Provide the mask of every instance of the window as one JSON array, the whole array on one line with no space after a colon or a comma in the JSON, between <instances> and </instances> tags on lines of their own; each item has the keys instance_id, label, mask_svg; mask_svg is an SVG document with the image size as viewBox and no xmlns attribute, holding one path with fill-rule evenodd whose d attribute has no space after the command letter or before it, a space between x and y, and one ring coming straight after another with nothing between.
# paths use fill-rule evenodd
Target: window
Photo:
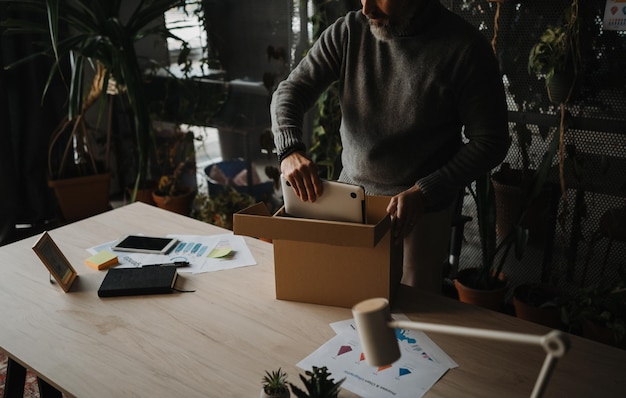
<instances>
[{"instance_id":1,"label":"window","mask_svg":"<svg viewBox=\"0 0 626 398\"><path fill-rule=\"evenodd\" d=\"M206 30L204 24L204 14L201 0L186 0L184 6L179 6L168 10L165 14L165 24L169 31L175 36L183 40L187 44L183 47L183 42L174 38L167 38L167 45L170 57L170 62L171 72L175 74L183 74L187 73L192 76L202 76L208 74L208 67L206 62L208 49Z\"/></svg>"}]
</instances>

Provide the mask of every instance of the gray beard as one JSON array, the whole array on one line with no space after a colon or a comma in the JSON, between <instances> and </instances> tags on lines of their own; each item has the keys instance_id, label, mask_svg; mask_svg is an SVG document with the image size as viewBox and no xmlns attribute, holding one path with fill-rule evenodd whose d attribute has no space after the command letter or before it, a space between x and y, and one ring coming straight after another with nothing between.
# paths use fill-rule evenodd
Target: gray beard
<instances>
[{"instance_id":1,"label":"gray beard","mask_svg":"<svg viewBox=\"0 0 626 398\"><path fill-rule=\"evenodd\" d=\"M368 20L370 30L375 38L382 41L388 41L400 36L407 30L410 25L413 16L415 12L415 8L412 11L403 16L400 20L390 23L383 25L376 24L373 20Z\"/></svg>"},{"instance_id":2,"label":"gray beard","mask_svg":"<svg viewBox=\"0 0 626 398\"><path fill-rule=\"evenodd\" d=\"M394 37L393 33L392 33L389 25L379 25L370 20L368 20L371 32L375 38L381 41L388 41L393 39Z\"/></svg>"}]
</instances>

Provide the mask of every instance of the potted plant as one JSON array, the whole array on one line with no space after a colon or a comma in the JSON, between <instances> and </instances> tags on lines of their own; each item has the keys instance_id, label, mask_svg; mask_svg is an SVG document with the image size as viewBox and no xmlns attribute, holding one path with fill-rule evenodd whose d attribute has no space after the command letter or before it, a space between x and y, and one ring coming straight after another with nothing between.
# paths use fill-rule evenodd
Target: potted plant
<instances>
[{"instance_id":1,"label":"potted plant","mask_svg":"<svg viewBox=\"0 0 626 398\"><path fill-rule=\"evenodd\" d=\"M228 184L224 189L216 194L210 195L202 193L198 193L195 198L191 215L194 218L220 227L233 230L233 214L256 203L254 197L244 192L240 192Z\"/></svg>"},{"instance_id":2,"label":"potted plant","mask_svg":"<svg viewBox=\"0 0 626 398\"><path fill-rule=\"evenodd\" d=\"M189 216L196 191L196 167L194 141L194 135L192 131L183 132L178 128L163 139L164 143L157 148L157 154L161 168L161 174L157 186L152 195L154 201L158 207Z\"/></svg>"},{"instance_id":3,"label":"potted plant","mask_svg":"<svg viewBox=\"0 0 626 398\"><path fill-rule=\"evenodd\" d=\"M539 41L532 47L529 55L528 66L529 73L533 73L544 77L546 87L550 101L555 104L559 104L567 101L571 94L575 77L571 56L566 26L549 26L541 35Z\"/></svg>"},{"instance_id":4,"label":"potted plant","mask_svg":"<svg viewBox=\"0 0 626 398\"><path fill-rule=\"evenodd\" d=\"M50 41L41 51L22 60L17 63L29 61L41 55L53 57L55 61L51 70L49 79L69 61L71 79L66 79L69 83L67 119L79 125L80 118L84 113L86 100L83 91L83 83L91 72L90 66L97 65L103 68L103 77L97 81L101 84L101 92L106 92L108 85L114 83L116 92L127 102L133 116L136 143L137 173L135 183L135 191L146 178L148 164L149 152L154 149L154 139L150 125L149 105L144 92L143 69L140 65L134 46L137 41L151 34L158 34L164 37L172 37L171 33L161 24L154 22L162 17L165 11L178 4L180 0L155 0L139 2L129 16L122 15L122 1L74 0L61 1L57 0L9 0L12 6L21 8L43 18L36 20L7 20L2 23L11 32L19 33L40 32L49 32ZM104 110L104 96L100 96L100 113Z\"/></svg>"},{"instance_id":5,"label":"potted plant","mask_svg":"<svg viewBox=\"0 0 626 398\"><path fill-rule=\"evenodd\" d=\"M291 383L289 384L294 395L299 398L337 398L341 388L341 384L345 381L345 378L336 382L330 378L330 374L326 366L320 367L313 366L311 371L307 370L304 375L300 374L300 379L304 384L306 391L303 390Z\"/></svg>"},{"instance_id":6,"label":"potted plant","mask_svg":"<svg viewBox=\"0 0 626 398\"><path fill-rule=\"evenodd\" d=\"M515 315L519 318L557 329L563 328L561 317L561 309L568 297L555 285L560 275L552 275L546 274L548 281L537 282L529 281L522 283L514 288L512 298L512 303L515 310ZM542 204L544 192L542 188L545 184L555 150L557 141L555 137L540 166L534 174L532 189L521 191L525 192L521 201L522 205L514 228L528 228L526 217L529 213L536 211L537 204ZM516 239L516 243L522 247L516 248L517 257L521 258L525 250L524 241Z\"/></svg>"},{"instance_id":7,"label":"potted plant","mask_svg":"<svg viewBox=\"0 0 626 398\"><path fill-rule=\"evenodd\" d=\"M619 278L617 282L607 285L597 284L577 289L567 301L562 312L563 323L568 327L570 332L582 334L582 336L607 344L626 349L626 270L622 267L618 269Z\"/></svg>"},{"instance_id":8,"label":"potted plant","mask_svg":"<svg viewBox=\"0 0 626 398\"><path fill-rule=\"evenodd\" d=\"M562 25L554 26L548 26L541 35L538 42L531 48L528 60L528 72L544 78L548 94L551 102L557 105L568 102L572 92L579 69L580 57L580 48L578 40L578 0L572 0L570 7L565 11L565 21Z\"/></svg>"},{"instance_id":9,"label":"potted plant","mask_svg":"<svg viewBox=\"0 0 626 398\"><path fill-rule=\"evenodd\" d=\"M561 313L560 309L565 297L554 287L550 285L532 282L527 282L516 286L513 291L512 302L515 312L516 317L532 322L556 329L564 328L561 322Z\"/></svg>"},{"instance_id":10,"label":"potted plant","mask_svg":"<svg viewBox=\"0 0 626 398\"><path fill-rule=\"evenodd\" d=\"M53 132L48 148L48 184L54 191L60 211L64 220L68 221L80 219L109 210L109 195L111 175L109 165L109 155L111 136L111 119L107 120L105 143L104 163L98 160L93 148L95 144L93 135L93 129L86 120L86 113L102 95L102 80L105 76L105 71L101 64L97 64L96 71L93 81L79 112L73 120L67 114ZM55 156L55 150L62 152L59 157Z\"/></svg>"},{"instance_id":11,"label":"potted plant","mask_svg":"<svg viewBox=\"0 0 626 398\"><path fill-rule=\"evenodd\" d=\"M549 26L540 37L538 42L531 48L528 61L528 72L544 78L549 98L552 103L560 107L560 117L559 134L560 140L558 152L560 182L563 201L567 204L564 170L565 148L565 105L570 99L573 92L580 66L580 53L578 7L578 0L572 0L570 6L565 13L565 23L559 26Z\"/></svg>"},{"instance_id":12,"label":"potted plant","mask_svg":"<svg viewBox=\"0 0 626 398\"><path fill-rule=\"evenodd\" d=\"M543 221L545 212L548 207L549 195L549 190L544 188L539 192L537 197L529 198L531 188L534 184L534 180L545 172L535 166L531 165L529 149L533 138L532 133L526 125L519 125L514 128L521 161L521 168L513 167L509 162L504 162L491 176L495 191L496 207L497 214L496 221L497 236L501 238L506 236L518 221L522 212L526 213L519 222L529 229L529 242L543 242L544 223ZM548 154L553 158L557 148L549 144L544 154ZM548 169L552 166L551 162L541 166ZM548 134L540 136L544 141L548 138ZM544 130L549 134L549 129ZM544 131L540 129L540 134Z\"/></svg>"},{"instance_id":13,"label":"potted plant","mask_svg":"<svg viewBox=\"0 0 626 398\"><path fill-rule=\"evenodd\" d=\"M499 263L496 263L496 254L503 245L497 246L495 195L489 172L477 179L475 183L475 191L471 191L476 203L481 250L481 264L476 267L472 267L460 270L454 280L454 284L460 301L477 305L494 310L500 310L508 288L508 284L502 272L505 260L511 245L507 244L505 252ZM506 238L507 243L512 239L512 233Z\"/></svg>"},{"instance_id":14,"label":"potted plant","mask_svg":"<svg viewBox=\"0 0 626 398\"><path fill-rule=\"evenodd\" d=\"M525 185L519 206L519 210L506 234L498 242L497 229L497 205L493 179L490 172L476 180L476 189L472 193L476 203L482 261L480 266L459 271L458 275L454 282L461 301L470 302L488 308L496 310L500 309L508 289L506 281L502 271L510 251L512 248L517 259L521 259L525 252L529 238L529 230L526 224L527 214L532 211L537 200L542 196L544 187L547 180L558 139L555 135L539 166ZM496 257L500 256L496 263Z\"/></svg>"},{"instance_id":15,"label":"potted plant","mask_svg":"<svg viewBox=\"0 0 626 398\"><path fill-rule=\"evenodd\" d=\"M278 370L269 372L267 370L265 375L262 380L262 389L260 394L260 398L286 398L290 397L290 393L288 388L287 379L287 375L280 367Z\"/></svg>"}]
</instances>

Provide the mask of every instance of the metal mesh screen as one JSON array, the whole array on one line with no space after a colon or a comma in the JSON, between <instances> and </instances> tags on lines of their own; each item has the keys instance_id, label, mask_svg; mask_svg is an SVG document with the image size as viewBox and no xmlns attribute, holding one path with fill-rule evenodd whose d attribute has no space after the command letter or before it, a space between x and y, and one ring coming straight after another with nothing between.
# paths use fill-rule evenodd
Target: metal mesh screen
<instances>
[{"instance_id":1,"label":"metal mesh screen","mask_svg":"<svg viewBox=\"0 0 626 398\"><path fill-rule=\"evenodd\" d=\"M614 280L617 276L617 269L626 263L626 242L617 239L611 240L599 232L600 220L609 210L626 207L626 72L626 32L602 30L605 0L581 0L579 4L580 36L582 67L573 95L566 107L566 127L565 142L567 150L565 168L567 185L566 200L561 199L557 187L555 207L551 213L555 220L547 219L546 228L554 228L554 240L549 235L530 247L521 261L510 255L504 271L515 285L522 282L548 280L566 287L586 285ZM484 0L441 0L444 5L476 26L493 42L502 70L507 93L512 145L506 160L514 168L522 165L519 136L530 140L529 159L531 167L539 164L553 134L558 134L560 108L550 104L544 82L527 71L528 56L531 48L546 27L562 23L565 9L570 6L572 0L550 0L506 1L498 7L497 3ZM474 219L466 225L465 238L459 268L476 265L481 259L474 200L468 195L462 211ZM558 162L555 156L553 167L556 173Z\"/></svg>"}]
</instances>

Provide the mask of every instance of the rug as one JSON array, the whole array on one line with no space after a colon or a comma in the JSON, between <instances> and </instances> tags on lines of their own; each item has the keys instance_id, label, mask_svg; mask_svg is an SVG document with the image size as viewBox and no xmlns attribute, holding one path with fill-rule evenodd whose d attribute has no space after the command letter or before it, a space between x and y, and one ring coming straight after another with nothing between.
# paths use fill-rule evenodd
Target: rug
<instances>
[{"instance_id":1,"label":"rug","mask_svg":"<svg viewBox=\"0 0 626 398\"><path fill-rule=\"evenodd\" d=\"M30 371L27 370L24 392L23 398L39 398L39 394L37 380L36 375ZM0 397L4 397L4 391L8 358L4 353L0 352Z\"/></svg>"}]
</instances>

